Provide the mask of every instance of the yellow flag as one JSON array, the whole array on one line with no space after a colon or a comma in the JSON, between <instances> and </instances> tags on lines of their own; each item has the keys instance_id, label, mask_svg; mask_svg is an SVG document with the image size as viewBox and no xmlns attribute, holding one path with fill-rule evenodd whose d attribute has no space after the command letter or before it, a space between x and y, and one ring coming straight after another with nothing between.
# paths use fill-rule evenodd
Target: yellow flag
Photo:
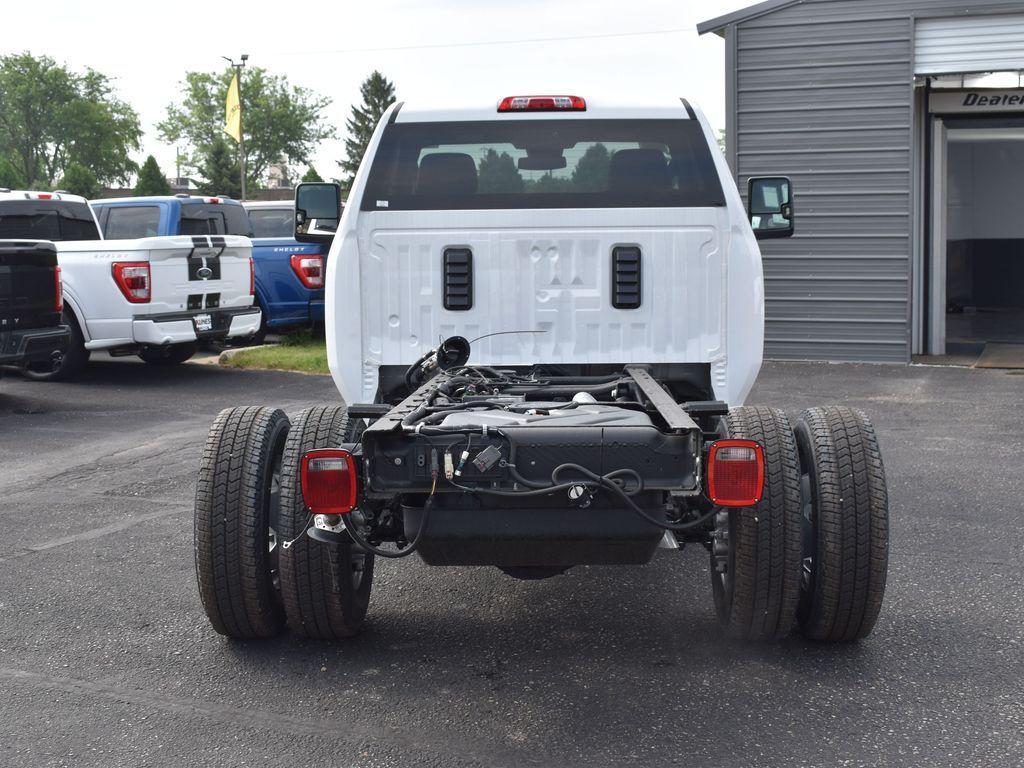
<instances>
[{"instance_id":1,"label":"yellow flag","mask_svg":"<svg viewBox=\"0 0 1024 768\"><path fill-rule=\"evenodd\" d=\"M224 131L238 142L241 142L241 104L239 96L238 77L237 72L231 82L228 90L225 108L225 121Z\"/></svg>"}]
</instances>

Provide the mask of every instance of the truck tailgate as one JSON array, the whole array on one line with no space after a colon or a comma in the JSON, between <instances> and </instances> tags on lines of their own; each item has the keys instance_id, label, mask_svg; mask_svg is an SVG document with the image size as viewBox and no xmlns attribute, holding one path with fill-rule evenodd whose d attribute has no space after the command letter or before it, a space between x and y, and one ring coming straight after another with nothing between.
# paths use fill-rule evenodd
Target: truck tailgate
<instances>
[{"instance_id":1,"label":"truck tailgate","mask_svg":"<svg viewBox=\"0 0 1024 768\"><path fill-rule=\"evenodd\" d=\"M149 256L152 280L152 298L146 314L158 314L166 312L248 306L252 303L251 288L251 241L245 236L186 236L151 238Z\"/></svg>"},{"instance_id":2,"label":"truck tailgate","mask_svg":"<svg viewBox=\"0 0 1024 768\"><path fill-rule=\"evenodd\" d=\"M60 325L60 314L55 308L56 292L55 271L57 264L56 250L52 243L44 241L0 241L0 332L33 328L54 327Z\"/></svg>"}]
</instances>

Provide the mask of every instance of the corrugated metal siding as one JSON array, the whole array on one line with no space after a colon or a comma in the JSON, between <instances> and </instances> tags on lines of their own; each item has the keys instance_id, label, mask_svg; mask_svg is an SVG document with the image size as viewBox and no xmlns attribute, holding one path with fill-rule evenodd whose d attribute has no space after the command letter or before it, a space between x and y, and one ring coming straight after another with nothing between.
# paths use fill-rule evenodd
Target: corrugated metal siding
<instances>
[{"instance_id":1,"label":"corrugated metal siding","mask_svg":"<svg viewBox=\"0 0 1024 768\"><path fill-rule=\"evenodd\" d=\"M766 356L778 359L907 361L910 354L910 278L913 218L911 151L914 60L914 14L941 15L1020 8L1019 1L972 4L945 0L809 0L736 24L728 34L736 34L735 135L730 137L730 153L743 195L751 175L787 175L792 178L796 197L797 235L790 240L762 241L766 287Z\"/></svg>"},{"instance_id":2,"label":"corrugated metal siding","mask_svg":"<svg viewBox=\"0 0 1024 768\"><path fill-rule=\"evenodd\" d=\"M951 18L923 19L918 22L915 38L915 71L920 74L939 74L969 72L983 72L1024 69L1024 15L995 15L970 18Z\"/></svg>"}]
</instances>

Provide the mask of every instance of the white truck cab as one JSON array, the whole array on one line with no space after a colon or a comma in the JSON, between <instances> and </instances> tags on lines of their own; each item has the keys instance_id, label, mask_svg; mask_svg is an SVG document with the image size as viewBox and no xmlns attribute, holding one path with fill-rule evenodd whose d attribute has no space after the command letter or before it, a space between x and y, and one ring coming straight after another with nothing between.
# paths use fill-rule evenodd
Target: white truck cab
<instances>
[{"instance_id":1,"label":"white truck cab","mask_svg":"<svg viewBox=\"0 0 1024 768\"><path fill-rule=\"evenodd\" d=\"M251 243L248 237L219 234L212 223L209 234L103 241L94 213L85 198L65 193L0 190L0 240L49 240L55 244L62 276L65 321L71 332L71 345L56 369L27 370L27 374L36 379L70 378L84 366L92 350L106 350L114 354L137 354L147 362L157 364L180 364L194 353L199 339L248 338L260 328L260 311L254 306Z\"/></svg>"},{"instance_id":2,"label":"white truck cab","mask_svg":"<svg viewBox=\"0 0 1024 768\"><path fill-rule=\"evenodd\" d=\"M790 186L786 176L749 179L747 212L706 118L683 99L632 107L574 95L506 96L466 108L393 104L382 117L355 178L343 213L337 185L304 183L296 191L296 238L331 243L326 292L327 346L331 372L344 404L311 408L291 422L281 410L240 408L223 411L211 431L196 498L197 571L204 608L217 631L236 637L266 636L287 626L305 636L340 639L356 632L366 616L375 557L417 556L431 566L496 566L515 579L555 577L575 565L646 564L658 550L696 544L708 551L715 607L726 636L752 640L778 639L796 628L812 639L847 642L869 634L882 604L887 546L887 501L881 460L871 424L858 410L832 406L807 410L794 425L779 409L745 405L763 359L764 295L758 237L787 237L795 231ZM217 491L243 484L233 500Z\"/></svg>"},{"instance_id":3,"label":"white truck cab","mask_svg":"<svg viewBox=\"0 0 1024 768\"><path fill-rule=\"evenodd\" d=\"M493 102L459 109L394 104L381 120L353 186L329 257L339 266L327 274L327 323L330 366L345 401L371 401L376 397L380 366L406 366L445 337L458 334L467 338L525 329L533 333L495 335L474 346L474 358L487 365L629 363L707 363L714 397L739 406L746 400L762 361L764 296L760 254L735 184L704 115L678 98L647 106L624 106L587 98L584 110L509 109L498 113ZM455 269L471 272L465 295L456 296Z\"/></svg>"}]
</instances>

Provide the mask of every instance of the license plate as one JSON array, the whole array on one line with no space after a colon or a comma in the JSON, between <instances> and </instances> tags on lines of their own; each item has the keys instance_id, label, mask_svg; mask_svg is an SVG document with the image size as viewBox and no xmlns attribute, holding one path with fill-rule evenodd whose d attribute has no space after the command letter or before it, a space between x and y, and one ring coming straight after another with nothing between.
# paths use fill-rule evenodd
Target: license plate
<instances>
[{"instance_id":1,"label":"license plate","mask_svg":"<svg viewBox=\"0 0 1024 768\"><path fill-rule=\"evenodd\" d=\"M211 314L199 314L194 316L195 331L200 332L209 331L213 329L213 320Z\"/></svg>"}]
</instances>

